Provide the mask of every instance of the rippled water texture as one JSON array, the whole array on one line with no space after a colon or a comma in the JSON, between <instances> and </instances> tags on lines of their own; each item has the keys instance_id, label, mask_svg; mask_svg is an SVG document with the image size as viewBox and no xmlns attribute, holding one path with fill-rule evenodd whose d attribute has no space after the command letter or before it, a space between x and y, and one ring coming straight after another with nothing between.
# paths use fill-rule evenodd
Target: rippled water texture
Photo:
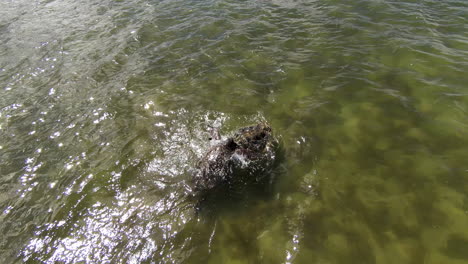
<instances>
[{"instance_id":1,"label":"rippled water texture","mask_svg":"<svg viewBox=\"0 0 468 264\"><path fill-rule=\"evenodd\" d=\"M398 263L468 263L468 2L464 0L426 1L265 0L251 1L216 0L48 1L5 0L0 2L0 263ZM205 210L196 211L190 181L196 162L208 150L209 127L219 127L225 137L240 127L267 120L281 144L279 159L267 187L216 198Z\"/></svg>"}]
</instances>

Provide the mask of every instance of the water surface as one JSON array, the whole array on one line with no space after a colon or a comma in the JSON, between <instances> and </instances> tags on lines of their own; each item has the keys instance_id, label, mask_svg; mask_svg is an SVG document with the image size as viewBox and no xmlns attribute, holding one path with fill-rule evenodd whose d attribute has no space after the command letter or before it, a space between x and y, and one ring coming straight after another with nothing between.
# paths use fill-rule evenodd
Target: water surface
<instances>
[{"instance_id":1,"label":"water surface","mask_svg":"<svg viewBox=\"0 0 468 264\"><path fill-rule=\"evenodd\" d=\"M462 0L430 1L263 0L259 1L203 0L131 1L17 1L1 1L0 7L0 263L468 263L468 88L468 3ZM282 143L281 159L265 189L248 191L239 196L223 197L208 210L196 213L190 194L190 172L208 147L209 126L217 126L227 136L239 127L267 120Z\"/></svg>"}]
</instances>

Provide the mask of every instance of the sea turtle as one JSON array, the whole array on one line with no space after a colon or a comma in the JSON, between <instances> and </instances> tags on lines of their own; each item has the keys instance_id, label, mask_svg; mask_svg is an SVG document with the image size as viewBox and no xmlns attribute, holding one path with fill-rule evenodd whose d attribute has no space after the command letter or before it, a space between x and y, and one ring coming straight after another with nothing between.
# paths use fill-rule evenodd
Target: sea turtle
<instances>
[{"instance_id":1,"label":"sea turtle","mask_svg":"<svg viewBox=\"0 0 468 264\"><path fill-rule=\"evenodd\" d=\"M271 127L267 124L262 122L257 124L239 129L232 136L222 140L216 128L212 130L212 145L207 152L198 163L196 172L194 176L195 190L200 191L204 191L214 189L220 186L224 186L236 183L248 184L248 182L257 181L271 166L275 158L275 149L277 145L277 140L273 137Z\"/></svg>"}]
</instances>

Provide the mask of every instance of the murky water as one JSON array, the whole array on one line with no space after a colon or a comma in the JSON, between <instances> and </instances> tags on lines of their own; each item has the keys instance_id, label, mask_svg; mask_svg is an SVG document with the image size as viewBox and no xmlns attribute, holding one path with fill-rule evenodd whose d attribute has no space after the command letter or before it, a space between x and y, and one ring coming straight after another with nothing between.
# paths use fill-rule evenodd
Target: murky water
<instances>
[{"instance_id":1,"label":"murky water","mask_svg":"<svg viewBox=\"0 0 468 264\"><path fill-rule=\"evenodd\" d=\"M7 0L0 3L0 263L399 263L468 263L468 255L468 4L465 0L427 1L266 0L262 1L203 0L131 1L43 1ZM222 196L206 210L194 211L196 201L190 198L191 172L208 147L209 127L219 126L223 135L265 119L281 142L281 158L267 185L232 196Z\"/></svg>"}]
</instances>

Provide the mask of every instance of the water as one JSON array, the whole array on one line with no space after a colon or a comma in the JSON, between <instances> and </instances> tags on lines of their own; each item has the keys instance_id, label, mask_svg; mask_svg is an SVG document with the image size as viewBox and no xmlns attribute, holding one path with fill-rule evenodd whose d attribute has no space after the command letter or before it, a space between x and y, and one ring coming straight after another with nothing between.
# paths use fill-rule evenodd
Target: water
<instances>
[{"instance_id":1,"label":"water","mask_svg":"<svg viewBox=\"0 0 468 264\"><path fill-rule=\"evenodd\" d=\"M108 1L7 1L0 2L0 240L0 263L425 263L468 263L468 88L468 3L462 0L432 1L318 1L236 1L226 0ZM282 157L265 193L254 189L232 198L223 197L209 210L194 212L195 201L190 199L190 172L208 147L209 126L219 126L223 135L261 120L267 120L282 143Z\"/></svg>"}]
</instances>

